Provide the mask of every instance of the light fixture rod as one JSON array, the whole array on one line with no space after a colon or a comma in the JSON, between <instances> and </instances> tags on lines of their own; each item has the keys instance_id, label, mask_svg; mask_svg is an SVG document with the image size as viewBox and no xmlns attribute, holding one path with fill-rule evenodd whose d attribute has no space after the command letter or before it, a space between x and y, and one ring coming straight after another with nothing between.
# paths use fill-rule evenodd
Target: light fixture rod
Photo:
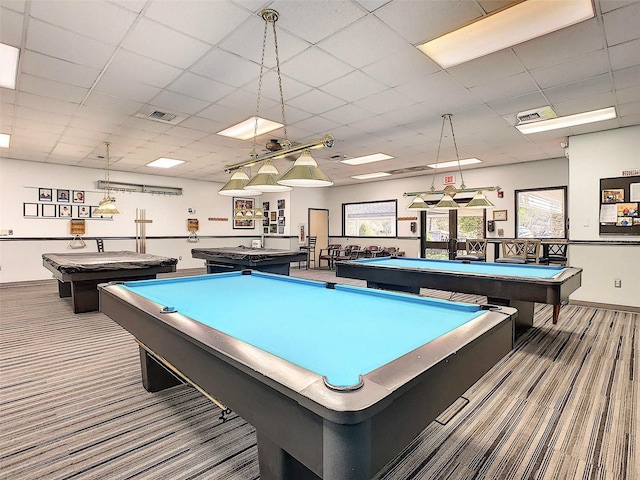
<instances>
[{"instance_id":1,"label":"light fixture rod","mask_svg":"<svg viewBox=\"0 0 640 480\"><path fill-rule=\"evenodd\" d=\"M494 186L490 187L470 187L450 189L444 190L433 190L418 192L407 192L403 194L404 197L417 196L439 195L446 194L468 193L472 192L487 191L497 191L502 189L498 186Z\"/></svg>"},{"instance_id":2,"label":"light fixture rod","mask_svg":"<svg viewBox=\"0 0 640 480\"><path fill-rule=\"evenodd\" d=\"M242 168L258 164L267 160L285 156L294 153L302 152L306 149L321 147L331 148L334 144L335 138L332 134L327 134L323 137L304 144L293 146L289 148L279 150L272 152L268 152L246 161L225 166L225 173L231 173Z\"/></svg>"}]
</instances>

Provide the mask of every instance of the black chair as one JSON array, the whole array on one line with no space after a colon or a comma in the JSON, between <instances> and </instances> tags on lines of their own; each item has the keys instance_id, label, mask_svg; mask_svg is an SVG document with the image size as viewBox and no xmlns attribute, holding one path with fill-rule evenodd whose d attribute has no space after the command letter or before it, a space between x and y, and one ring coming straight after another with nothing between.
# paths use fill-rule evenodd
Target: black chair
<instances>
[{"instance_id":1,"label":"black chair","mask_svg":"<svg viewBox=\"0 0 640 480\"><path fill-rule=\"evenodd\" d=\"M360 245L347 245L345 248L338 251L334 257L333 261L346 261L356 259L358 258L358 253L360 250Z\"/></svg>"},{"instance_id":2,"label":"black chair","mask_svg":"<svg viewBox=\"0 0 640 480\"><path fill-rule=\"evenodd\" d=\"M99 238L96 238L97 247L97 251L100 252L104 252L104 244L103 239Z\"/></svg>"},{"instance_id":3,"label":"black chair","mask_svg":"<svg viewBox=\"0 0 640 480\"><path fill-rule=\"evenodd\" d=\"M304 246L300 247L300 250L307 252L306 269L309 269L310 262L313 262L315 269L315 256L317 236L308 236L308 244ZM300 261L298 264L298 268L300 268Z\"/></svg>"},{"instance_id":4,"label":"black chair","mask_svg":"<svg viewBox=\"0 0 640 480\"><path fill-rule=\"evenodd\" d=\"M566 266L568 261L567 254L567 250L568 244L565 242L560 242L556 243L549 243L544 245L545 252L544 257L546 261L545 263L552 264L558 264L562 266Z\"/></svg>"}]
</instances>

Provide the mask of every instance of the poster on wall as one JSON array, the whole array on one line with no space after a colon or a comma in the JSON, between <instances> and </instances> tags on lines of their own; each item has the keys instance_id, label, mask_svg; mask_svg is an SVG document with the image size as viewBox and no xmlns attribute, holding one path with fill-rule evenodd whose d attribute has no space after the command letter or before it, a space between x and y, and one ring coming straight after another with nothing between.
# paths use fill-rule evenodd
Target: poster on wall
<instances>
[{"instance_id":1,"label":"poster on wall","mask_svg":"<svg viewBox=\"0 0 640 480\"><path fill-rule=\"evenodd\" d=\"M242 216L249 212L253 211L255 207L255 200L251 198L233 197L233 229L254 229L254 219L243 219Z\"/></svg>"},{"instance_id":2,"label":"poster on wall","mask_svg":"<svg viewBox=\"0 0 640 480\"><path fill-rule=\"evenodd\" d=\"M640 235L640 201L638 189L638 185L640 185L640 176L630 176L600 179L600 199L599 234Z\"/></svg>"}]
</instances>

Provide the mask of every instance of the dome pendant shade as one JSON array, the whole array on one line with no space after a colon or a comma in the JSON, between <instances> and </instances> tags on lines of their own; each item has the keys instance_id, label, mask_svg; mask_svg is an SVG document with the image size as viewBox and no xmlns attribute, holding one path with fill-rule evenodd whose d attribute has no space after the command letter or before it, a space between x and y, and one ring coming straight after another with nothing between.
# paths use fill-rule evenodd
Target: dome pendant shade
<instances>
[{"instance_id":1,"label":"dome pendant shade","mask_svg":"<svg viewBox=\"0 0 640 480\"><path fill-rule=\"evenodd\" d=\"M458 209L459 205L455 201L451 195L445 193L442 199L432 208L439 210L447 210Z\"/></svg>"},{"instance_id":2,"label":"dome pendant shade","mask_svg":"<svg viewBox=\"0 0 640 480\"><path fill-rule=\"evenodd\" d=\"M246 184L246 188L263 192L283 192L292 190L291 187L277 183L279 178L279 173L275 166L269 161L268 161L259 169L257 174Z\"/></svg>"},{"instance_id":3,"label":"dome pendant shade","mask_svg":"<svg viewBox=\"0 0 640 480\"><path fill-rule=\"evenodd\" d=\"M407 210L424 211L428 210L431 208L425 203L424 198L420 196L416 196L412 202L407 208Z\"/></svg>"},{"instance_id":4,"label":"dome pendant shade","mask_svg":"<svg viewBox=\"0 0 640 480\"><path fill-rule=\"evenodd\" d=\"M218 194L225 196L259 195L263 192L256 190L246 189L245 187L249 181L249 178L245 172L239 170L234 173L229 181L219 190Z\"/></svg>"},{"instance_id":5,"label":"dome pendant shade","mask_svg":"<svg viewBox=\"0 0 640 480\"><path fill-rule=\"evenodd\" d=\"M482 191L478 191L472 199L466 206L466 208L484 209L487 208L494 208L494 204L491 203L486 197Z\"/></svg>"},{"instance_id":6,"label":"dome pendant shade","mask_svg":"<svg viewBox=\"0 0 640 480\"><path fill-rule=\"evenodd\" d=\"M293 166L278 180L278 184L294 187L325 187L333 185L333 181L322 172L308 150L305 150L295 162Z\"/></svg>"},{"instance_id":7,"label":"dome pendant shade","mask_svg":"<svg viewBox=\"0 0 640 480\"><path fill-rule=\"evenodd\" d=\"M98 208L91 212L96 215L117 215L122 213L118 209L115 204L115 197L105 196L102 201L100 201Z\"/></svg>"}]
</instances>

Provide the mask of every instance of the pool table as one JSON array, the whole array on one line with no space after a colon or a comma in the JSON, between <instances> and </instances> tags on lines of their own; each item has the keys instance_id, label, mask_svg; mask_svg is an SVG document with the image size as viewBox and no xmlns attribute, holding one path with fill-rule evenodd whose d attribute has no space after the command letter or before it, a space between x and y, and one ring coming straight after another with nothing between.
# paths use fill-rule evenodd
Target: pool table
<instances>
[{"instance_id":1,"label":"pool table","mask_svg":"<svg viewBox=\"0 0 640 480\"><path fill-rule=\"evenodd\" d=\"M110 252L47 253L42 255L43 266L52 272L54 277L58 280L58 290L60 298L71 297L74 314L99 310L99 296L97 285L113 280L154 279L158 273L175 272L178 259L126 251L113 251Z\"/></svg>"},{"instance_id":2,"label":"pool table","mask_svg":"<svg viewBox=\"0 0 640 480\"><path fill-rule=\"evenodd\" d=\"M581 285L582 268L531 265L523 264L508 264L415 258L402 258L386 257L342 262L336 263L336 276L366 280L367 287L418 293L421 287L426 288L488 296L488 303L513 306L519 310L516 332L520 332L533 325L534 307L535 302L553 305L553 324L557 323L561 303Z\"/></svg>"},{"instance_id":3,"label":"pool table","mask_svg":"<svg viewBox=\"0 0 640 480\"><path fill-rule=\"evenodd\" d=\"M241 247L197 248L192 249L192 257L206 260L207 273L219 273L247 269L252 269L270 273L289 275L291 262L302 262L307 260L307 251L293 251L276 249Z\"/></svg>"},{"instance_id":4,"label":"pool table","mask_svg":"<svg viewBox=\"0 0 640 480\"><path fill-rule=\"evenodd\" d=\"M143 387L153 392L178 384L177 377L190 384L224 409L231 408L257 429L260 480L288 480L319 479L361 480L370 478L512 349L512 322L517 310L507 307L484 307L377 290L308 280L248 270L209 275L100 285L101 310L134 336L139 344Z\"/></svg>"}]
</instances>

